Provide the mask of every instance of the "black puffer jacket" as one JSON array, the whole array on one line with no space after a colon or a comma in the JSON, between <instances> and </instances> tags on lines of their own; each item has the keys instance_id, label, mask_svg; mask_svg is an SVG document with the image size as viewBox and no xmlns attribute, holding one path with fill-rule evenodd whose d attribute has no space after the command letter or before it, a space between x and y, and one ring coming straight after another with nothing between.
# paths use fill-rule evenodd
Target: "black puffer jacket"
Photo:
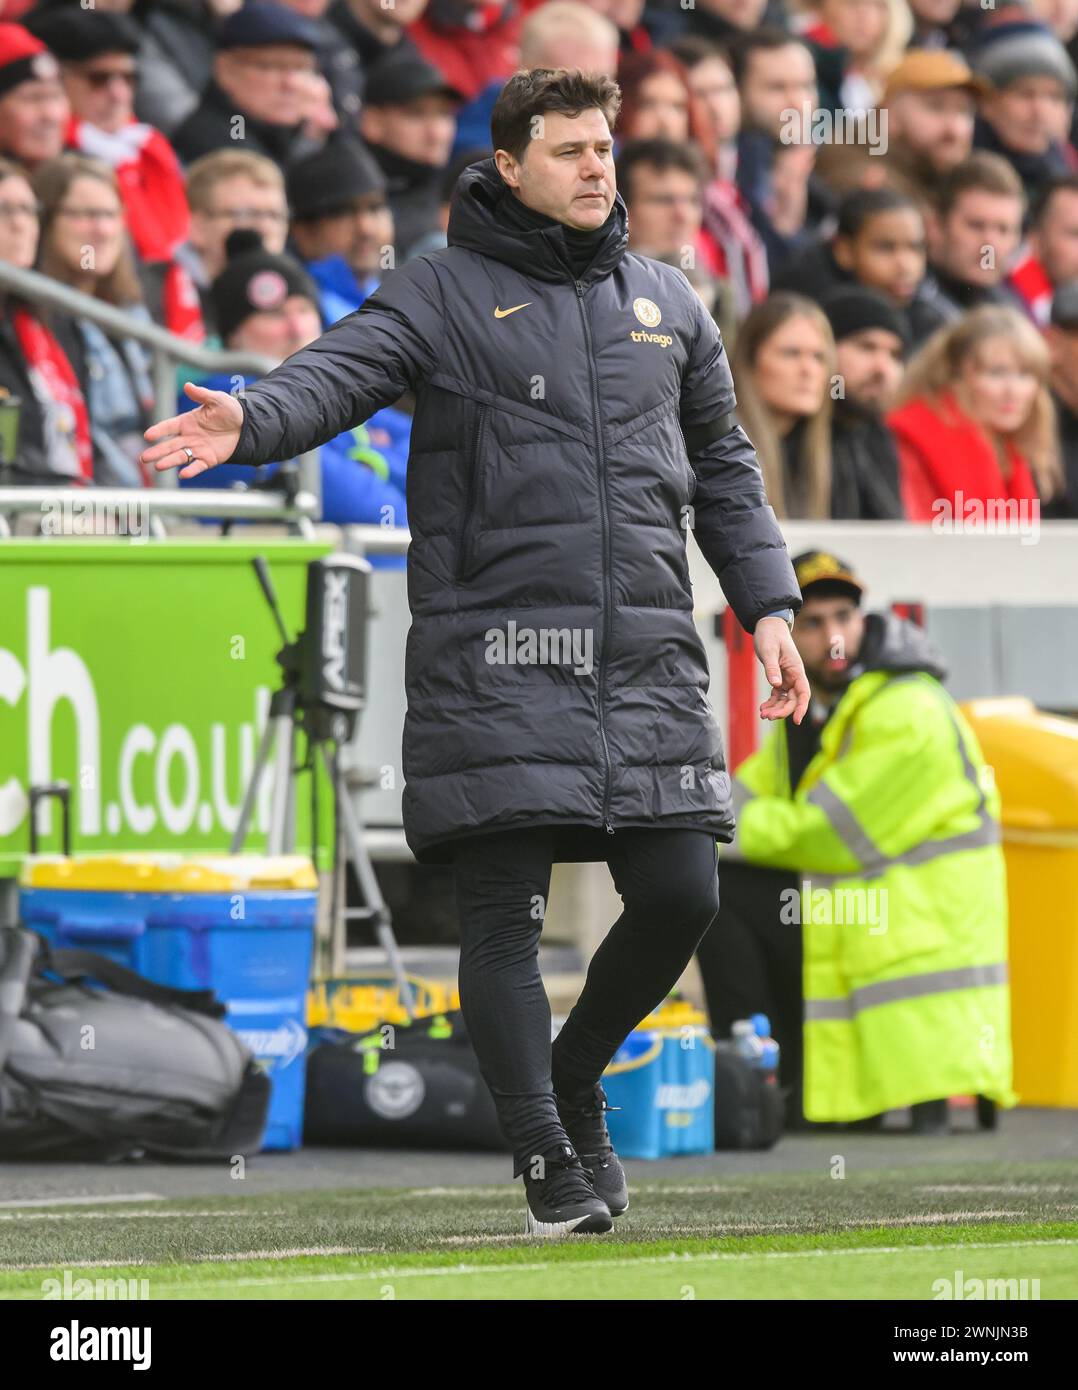
<instances>
[{"instance_id":1,"label":"black puffer jacket","mask_svg":"<svg viewBox=\"0 0 1078 1390\"><path fill-rule=\"evenodd\" d=\"M735 403L726 355L715 325L679 270L627 251L627 213L619 194L592 264L573 281L560 224L528 231L503 221L497 206L509 193L490 158L463 171L451 209L447 248L417 258L393 274L362 306L245 392L245 424L233 461L247 464L297 455L414 390L417 400L406 489L411 530L407 580L413 623L407 639L403 814L407 840L420 863L448 863L447 841L474 832L542 825L689 827L730 839L733 823L721 738L708 702L709 669L694 620L683 525L687 520L743 626L750 631L767 611L800 604L799 589L749 441L729 417Z\"/></svg>"}]
</instances>

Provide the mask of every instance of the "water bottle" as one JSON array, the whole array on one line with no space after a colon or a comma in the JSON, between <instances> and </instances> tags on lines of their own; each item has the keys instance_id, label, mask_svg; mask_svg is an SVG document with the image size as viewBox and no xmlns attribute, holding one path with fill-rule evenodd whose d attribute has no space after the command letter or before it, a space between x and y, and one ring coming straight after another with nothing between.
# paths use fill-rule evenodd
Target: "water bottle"
<instances>
[{"instance_id":1,"label":"water bottle","mask_svg":"<svg viewBox=\"0 0 1078 1390\"><path fill-rule=\"evenodd\" d=\"M762 1069L772 1073L777 1073L780 1053L779 1044L770 1036L770 1021L766 1014L758 1013L751 1016L750 1020L761 1048L759 1062Z\"/></svg>"},{"instance_id":2,"label":"water bottle","mask_svg":"<svg viewBox=\"0 0 1078 1390\"><path fill-rule=\"evenodd\" d=\"M737 1054L758 1065L761 1057L762 1045L751 1020L737 1020L732 1024L731 1033L734 1043L734 1049Z\"/></svg>"}]
</instances>

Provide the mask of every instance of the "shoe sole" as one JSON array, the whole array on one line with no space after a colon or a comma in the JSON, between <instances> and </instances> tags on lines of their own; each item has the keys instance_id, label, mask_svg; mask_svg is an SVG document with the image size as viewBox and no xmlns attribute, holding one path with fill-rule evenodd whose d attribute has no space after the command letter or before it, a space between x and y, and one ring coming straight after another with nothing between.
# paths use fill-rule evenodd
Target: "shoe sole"
<instances>
[{"instance_id":1,"label":"shoe sole","mask_svg":"<svg viewBox=\"0 0 1078 1390\"><path fill-rule=\"evenodd\" d=\"M592 1213L560 1222L542 1222L536 1218L529 1207L527 1213L525 1235L547 1238L556 1238L578 1234L592 1234L605 1233L612 1229L613 1223L611 1216L600 1213Z\"/></svg>"}]
</instances>

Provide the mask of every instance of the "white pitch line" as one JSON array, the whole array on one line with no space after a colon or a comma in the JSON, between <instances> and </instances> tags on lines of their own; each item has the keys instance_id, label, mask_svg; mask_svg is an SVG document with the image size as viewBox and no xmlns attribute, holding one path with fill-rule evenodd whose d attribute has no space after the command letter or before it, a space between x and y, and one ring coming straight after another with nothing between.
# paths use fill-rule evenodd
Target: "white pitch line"
<instances>
[{"instance_id":1,"label":"white pitch line","mask_svg":"<svg viewBox=\"0 0 1078 1390\"><path fill-rule=\"evenodd\" d=\"M370 1253L387 1253L384 1247L359 1247L331 1246L277 1250L253 1251L224 1255L220 1253L190 1256L191 1263L211 1263L250 1262L309 1256L340 1255L356 1255ZM105 1269L159 1267L161 1261L147 1258L138 1259L108 1260L69 1260L12 1264L0 1264L0 1273L86 1269Z\"/></svg>"},{"instance_id":2,"label":"white pitch line","mask_svg":"<svg viewBox=\"0 0 1078 1390\"><path fill-rule=\"evenodd\" d=\"M0 1209L13 1209L35 1207L47 1207L65 1205L82 1205L91 1207L109 1203L156 1201L167 1200L162 1194L147 1192L126 1194L110 1194L91 1196L58 1196L20 1199L0 1200Z\"/></svg>"},{"instance_id":3,"label":"white pitch line","mask_svg":"<svg viewBox=\"0 0 1078 1390\"><path fill-rule=\"evenodd\" d=\"M273 1216L286 1216L290 1213L283 1210L267 1211L232 1210L221 1211L211 1210L178 1211L146 1210L98 1212L93 1210L84 1212L10 1212L0 1213L0 1221L71 1221L101 1219L113 1220L132 1219L164 1219L181 1220L197 1217L243 1217L249 1219Z\"/></svg>"},{"instance_id":4,"label":"white pitch line","mask_svg":"<svg viewBox=\"0 0 1078 1390\"><path fill-rule=\"evenodd\" d=\"M928 1193L991 1193L1013 1195L1036 1195L1061 1192L1071 1190L1064 1184L1037 1185L1033 1184L956 1184L921 1185L913 1190Z\"/></svg>"},{"instance_id":5,"label":"white pitch line","mask_svg":"<svg viewBox=\"0 0 1078 1390\"><path fill-rule=\"evenodd\" d=\"M1078 1239L1054 1238L1046 1241L979 1242L934 1244L893 1247L856 1247L794 1251L746 1252L694 1252L588 1261L516 1263L508 1264L402 1268L317 1275L278 1276L196 1284L155 1285L157 1292L189 1292L195 1288L212 1289L271 1286L277 1284L313 1284L354 1280L385 1280L397 1278L458 1276L464 1274L495 1274L557 1270L606 1269L638 1266L642 1264L667 1264L682 1265L708 1262L828 1257L832 1256L889 1255L913 1252L949 1252L988 1249L1042 1248L1046 1246L1078 1246Z\"/></svg>"}]
</instances>

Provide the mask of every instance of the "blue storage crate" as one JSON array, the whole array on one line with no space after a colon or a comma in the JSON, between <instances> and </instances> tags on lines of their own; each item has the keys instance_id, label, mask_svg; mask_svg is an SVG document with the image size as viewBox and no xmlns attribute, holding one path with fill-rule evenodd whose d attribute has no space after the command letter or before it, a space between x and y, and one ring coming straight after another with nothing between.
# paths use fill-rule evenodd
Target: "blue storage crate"
<instances>
[{"instance_id":1,"label":"blue storage crate","mask_svg":"<svg viewBox=\"0 0 1078 1390\"><path fill-rule=\"evenodd\" d=\"M680 1153L706 1153L714 1151L714 1044L707 1029L697 1021L704 1016L677 1006L649 1016L622 1044L602 1078L609 1105L620 1109L606 1116L612 1144L619 1153L629 1158L658 1158Z\"/></svg>"},{"instance_id":2,"label":"blue storage crate","mask_svg":"<svg viewBox=\"0 0 1078 1390\"><path fill-rule=\"evenodd\" d=\"M110 860L48 860L28 864L19 895L23 923L57 946L94 950L159 983L181 988L212 989L227 1009L225 1022L243 1038L273 1083L262 1150L292 1150L302 1145L306 1043L306 1003L312 959L317 905L316 889L266 887L275 881L317 883L312 866L297 869L297 859L202 859L184 864L131 856ZM136 881L136 890L120 886Z\"/></svg>"}]
</instances>

